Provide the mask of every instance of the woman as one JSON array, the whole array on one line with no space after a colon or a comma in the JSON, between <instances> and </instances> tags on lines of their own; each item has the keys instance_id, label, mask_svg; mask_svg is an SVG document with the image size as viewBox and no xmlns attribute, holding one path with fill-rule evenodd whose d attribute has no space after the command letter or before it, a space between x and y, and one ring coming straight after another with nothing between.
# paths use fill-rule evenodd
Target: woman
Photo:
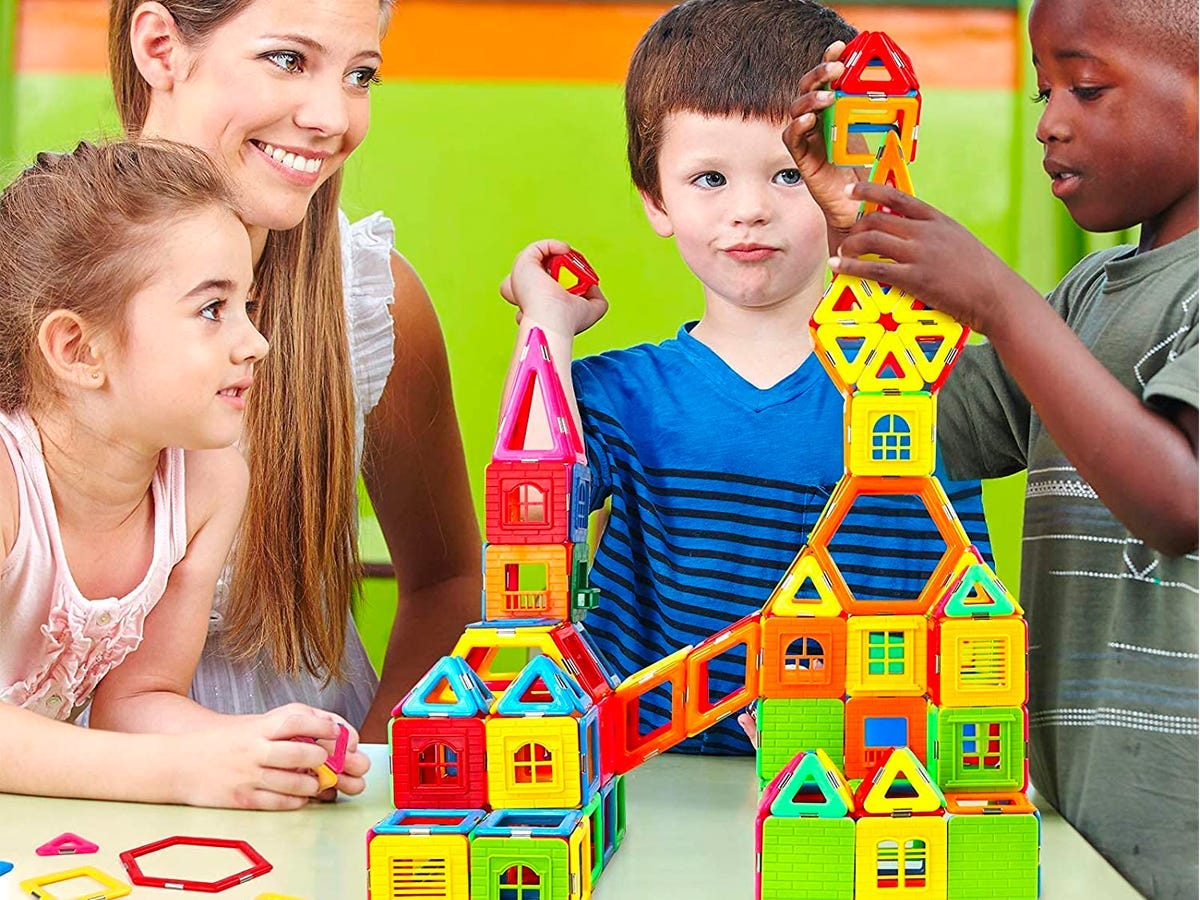
<instances>
[{"instance_id":1,"label":"woman","mask_svg":"<svg viewBox=\"0 0 1200 900\"><path fill-rule=\"evenodd\" d=\"M379 213L351 226L338 211L342 164L364 137L369 123L369 90L381 61L380 38L389 18L391 0L111 0L109 58L118 109L127 132L199 145L225 166L239 190L254 251L259 326L273 346L249 399L242 445L252 473L247 511L214 604L210 634L191 692L196 701L220 711L252 712L295 699L344 715L368 741L384 741L390 709L437 656L448 652L464 623L477 617L479 536L453 403L444 343L430 299L412 268L392 248L392 223ZM396 570L400 602L378 688L348 609L358 579L356 480L360 465Z\"/></svg>"}]
</instances>

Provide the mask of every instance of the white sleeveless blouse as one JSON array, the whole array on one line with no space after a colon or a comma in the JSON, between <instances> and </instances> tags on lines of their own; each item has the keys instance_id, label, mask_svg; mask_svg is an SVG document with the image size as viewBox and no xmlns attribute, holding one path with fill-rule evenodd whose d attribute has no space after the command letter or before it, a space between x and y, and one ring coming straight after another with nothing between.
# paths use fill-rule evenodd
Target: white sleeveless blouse
<instances>
[{"instance_id":1,"label":"white sleeveless blouse","mask_svg":"<svg viewBox=\"0 0 1200 900\"><path fill-rule=\"evenodd\" d=\"M357 728L361 726L379 684L352 619L348 625L344 655L345 680L322 685L321 680L305 673L295 677L277 674L266 654L249 661L231 660L222 653L219 640L227 597L226 572L218 585L210 621L209 635L189 695L203 706L224 713L259 713L289 702L300 702L339 714ZM346 320L355 399L356 458L361 460L365 416L377 405L393 364L393 325L391 311L394 285L389 260L395 240L392 222L379 212L352 224L341 214L341 243Z\"/></svg>"}]
</instances>

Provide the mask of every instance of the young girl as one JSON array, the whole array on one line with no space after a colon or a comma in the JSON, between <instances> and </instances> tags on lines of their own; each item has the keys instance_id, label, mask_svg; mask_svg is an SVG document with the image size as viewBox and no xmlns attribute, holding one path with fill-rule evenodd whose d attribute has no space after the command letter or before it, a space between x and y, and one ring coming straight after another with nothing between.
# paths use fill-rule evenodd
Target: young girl
<instances>
[{"instance_id":1,"label":"young girl","mask_svg":"<svg viewBox=\"0 0 1200 900\"><path fill-rule=\"evenodd\" d=\"M42 154L0 197L0 614L0 792L276 809L299 807L319 792L313 769L325 762L325 748L291 738L333 739L336 717L296 703L257 716L224 716L198 707L186 695L205 637L213 590L243 510L247 469L233 444L241 434L246 393L268 345L248 317L246 298L252 277L250 243L225 180L201 151L164 142L80 147L70 155ZM357 753L349 755L341 790L359 793L367 760ZM92 729L69 724L90 701Z\"/></svg>"}]
</instances>

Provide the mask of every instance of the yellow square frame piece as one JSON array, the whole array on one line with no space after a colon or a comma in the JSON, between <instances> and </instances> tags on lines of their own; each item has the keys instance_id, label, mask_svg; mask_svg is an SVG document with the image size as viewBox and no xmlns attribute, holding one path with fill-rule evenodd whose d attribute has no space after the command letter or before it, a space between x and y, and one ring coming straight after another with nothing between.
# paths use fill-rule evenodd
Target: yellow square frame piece
<instances>
[{"instance_id":1,"label":"yellow square frame piece","mask_svg":"<svg viewBox=\"0 0 1200 900\"><path fill-rule=\"evenodd\" d=\"M854 897L858 900L887 900L892 897L907 900L945 900L947 893L947 821L941 816L928 815L899 818L881 816L863 817L856 820L855 853L855 886ZM892 885L880 886L890 872L895 872Z\"/></svg>"},{"instance_id":2,"label":"yellow square frame piece","mask_svg":"<svg viewBox=\"0 0 1200 900\"><path fill-rule=\"evenodd\" d=\"M572 717L552 717L490 718L485 721L488 767L488 799L492 808L536 809L541 808L567 809L579 807L582 802L580 729L579 720ZM516 763L517 756L527 745L539 745L549 753L549 759L532 758Z\"/></svg>"},{"instance_id":3,"label":"yellow square frame piece","mask_svg":"<svg viewBox=\"0 0 1200 900\"><path fill-rule=\"evenodd\" d=\"M889 615L885 616L851 616L847 623L847 648L846 691L849 696L921 696L926 693L928 681L928 621L923 615Z\"/></svg>"},{"instance_id":4,"label":"yellow square frame piece","mask_svg":"<svg viewBox=\"0 0 1200 900\"><path fill-rule=\"evenodd\" d=\"M432 900L470 900L469 865L469 839L464 835L398 835L384 834L371 837L368 848L368 870L369 892L372 900L398 900L415 895ZM404 884L405 875L411 875L414 880ZM441 885L430 881L435 877L441 878ZM396 872L397 861L402 869Z\"/></svg>"},{"instance_id":5,"label":"yellow square frame piece","mask_svg":"<svg viewBox=\"0 0 1200 900\"><path fill-rule=\"evenodd\" d=\"M932 394L924 392L903 394L857 392L847 398L848 424L845 434L845 457L850 474L857 475L893 475L932 476L936 460L936 400Z\"/></svg>"},{"instance_id":6,"label":"yellow square frame piece","mask_svg":"<svg viewBox=\"0 0 1200 900\"><path fill-rule=\"evenodd\" d=\"M1025 619L1004 617L987 619L943 619L935 628L939 651L937 703L944 707L1004 706L1023 706L1027 700L1027 633Z\"/></svg>"},{"instance_id":7,"label":"yellow square frame piece","mask_svg":"<svg viewBox=\"0 0 1200 900\"><path fill-rule=\"evenodd\" d=\"M112 900L129 895L132 890L131 886L118 880L91 866L84 866L39 876L21 881L20 888L39 900ZM72 898L60 898L44 889L44 886L64 882L76 878L90 878L100 884L105 890L101 893L90 893Z\"/></svg>"}]
</instances>

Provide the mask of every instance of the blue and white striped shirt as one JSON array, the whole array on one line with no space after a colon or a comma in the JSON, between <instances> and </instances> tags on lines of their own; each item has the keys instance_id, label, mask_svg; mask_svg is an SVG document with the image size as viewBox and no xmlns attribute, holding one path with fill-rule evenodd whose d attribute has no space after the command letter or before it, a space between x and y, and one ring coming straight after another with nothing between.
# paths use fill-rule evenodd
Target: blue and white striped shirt
<instances>
[{"instance_id":1,"label":"blue and white striped shirt","mask_svg":"<svg viewBox=\"0 0 1200 900\"><path fill-rule=\"evenodd\" d=\"M611 500L611 515L595 557L590 583L601 590L599 608L588 613L585 625L616 672L623 678L686 645L696 644L761 607L806 539L843 472L843 399L813 355L785 379L765 390L752 386L690 333L691 322L673 340L609 352L574 362L573 376L593 478L592 510ZM917 597L946 547L918 498L866 496L855 503L831 546L833 556L855 596L873 599ZM950 482L937 473L969 536L990 561L990 550L978 481ZM732 717L678 746L683 751L714 753L752 753L751 746ZM713 701L736 689L744 677L743 664L732 653L711 662L709 695ZM665 723L669 700L665 690L650 693L641 701L643 730Z\"/></svg>"}]
</instances>

